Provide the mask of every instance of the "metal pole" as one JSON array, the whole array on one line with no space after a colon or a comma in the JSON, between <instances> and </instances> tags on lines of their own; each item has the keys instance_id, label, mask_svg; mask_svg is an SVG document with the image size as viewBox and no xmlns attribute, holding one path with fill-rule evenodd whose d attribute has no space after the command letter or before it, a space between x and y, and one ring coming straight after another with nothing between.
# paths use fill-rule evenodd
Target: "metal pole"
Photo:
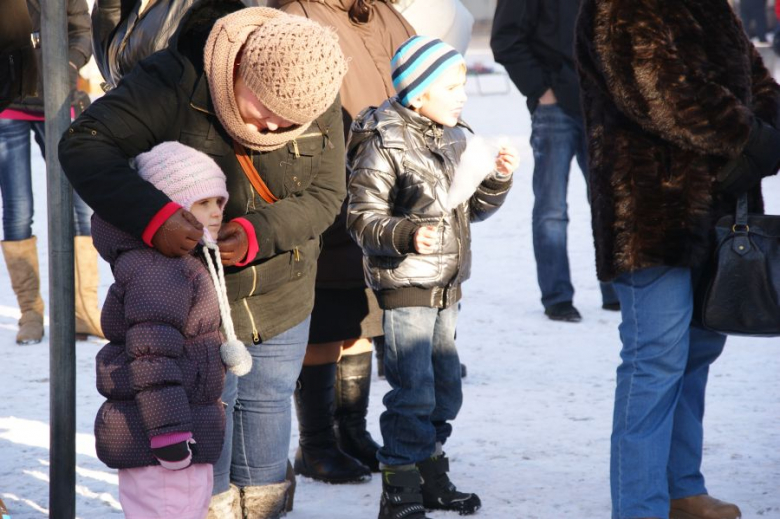
<instances>
[{"instance_id":1,"label":"metal pole","mask_svg":"<svg viewBox=\"0 0 780 519\"><path fill-rule=\"evenodd\" d=\"M41 42L43 57L45 112L45 139L48 207L49 278L50 394L50 484L49 507L51 519L75 519L75 418L76 414L75 373L75 353L73 227L72 190L59 164L57 149L60 137L70 124L71 105L68 63L67 1L45 0L41 2L42 12L42 27Z\"/></svg>"}]
</instances>

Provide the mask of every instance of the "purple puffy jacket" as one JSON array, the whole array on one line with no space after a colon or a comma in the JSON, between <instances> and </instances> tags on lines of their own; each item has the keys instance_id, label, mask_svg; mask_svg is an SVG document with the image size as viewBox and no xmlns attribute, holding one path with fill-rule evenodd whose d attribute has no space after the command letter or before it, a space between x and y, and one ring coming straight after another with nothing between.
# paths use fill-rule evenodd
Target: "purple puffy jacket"
<instances>
[{"instance_id":1,"label":"purple puffy jacket","mask_svg":"<svg viewBox=\"0 0 780 519\"><path fill-rule=\"evenodd\" d=\"M225 412L220 398L224 383L225 369L220 357L220 317L216 291L205 264L194 255L170 259L95 216L91 225L94 243L101 256L111 265L115 280L110 288L102 311L101 324L108 342L99 352L96 359L97 389L108 400L100 407L95 424L96 447L98 458L110 467L119 469L140 467L158 464L150 449L151 437L172 432L191 432L196 443L193 449L193 463L216 463L222 448L225 425Z\"/></svg>"}]
</instances>

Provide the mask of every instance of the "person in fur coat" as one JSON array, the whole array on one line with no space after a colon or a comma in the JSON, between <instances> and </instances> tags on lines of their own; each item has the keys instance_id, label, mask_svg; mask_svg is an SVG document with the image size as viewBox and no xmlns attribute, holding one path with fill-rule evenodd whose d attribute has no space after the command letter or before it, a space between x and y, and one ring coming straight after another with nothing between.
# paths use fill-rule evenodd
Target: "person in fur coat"
<instances>
[{"instance_id":1,"label":"person in fur coat","mask_svg":"<svg viewBox=\"0 0 780 519\"><path fill-rule=\"evenodd\" d=\"M700 268L711 252L713 228L718 218L734 210L736 195L747 191L751 212L763 212L760 179L778 172L780 156L780 86L772 79L726 0L686 0L678 3L659 0L584 0L577 25L576 46L582 99L589 138L590 187L598 273L601 281L613 281L621 304L622 363L618 366L611 451L612 518L735 519L742 514L737 506L709 497L701 471L704 399L709 367L722 352L726 338L693 323L693 289Z\"/></svg>"}]
</instances>

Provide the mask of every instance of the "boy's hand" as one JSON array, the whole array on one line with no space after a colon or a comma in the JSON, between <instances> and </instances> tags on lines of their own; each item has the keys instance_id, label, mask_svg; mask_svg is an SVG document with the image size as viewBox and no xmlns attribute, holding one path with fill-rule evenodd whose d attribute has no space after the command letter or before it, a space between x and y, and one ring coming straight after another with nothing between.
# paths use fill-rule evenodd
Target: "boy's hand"
<instances>
[{"instance_id":1,"label":"boy's hand","mask_svg":"<svg viewBox=\"0 0 780 519\"><path fill-rule=\"evenodd\" d=\"M519 165L519 153L513 146L502 146L496 158L496 170L500 176L506 176L511 174Z\"/></svg>"},{"instance_id":2,"label":"boy's hand","mask_svg":"<svg viewBox=\"0 0 780 519\"><path fill-rule=\"evenodd\" d=\"M203 225L189 212L180 208L164 222L153 236L151 241L154 248L166 256L171 257L179 257L188 254L198 243L203 235Z\"/></svg>"},{"instance_id":3,"label":"boy's hand","mask_svg":"<svg viewBox=\"0 0 780 519\"><path fill-rule=\"evenodd\" d=\"M416 251L420 254L431 254L437 251L436 250L438 245L438 232L436 227L432 226L424 226L426 227L421 227L415 232L414 239L414 244Z\"/></svg>"}]
</instances>

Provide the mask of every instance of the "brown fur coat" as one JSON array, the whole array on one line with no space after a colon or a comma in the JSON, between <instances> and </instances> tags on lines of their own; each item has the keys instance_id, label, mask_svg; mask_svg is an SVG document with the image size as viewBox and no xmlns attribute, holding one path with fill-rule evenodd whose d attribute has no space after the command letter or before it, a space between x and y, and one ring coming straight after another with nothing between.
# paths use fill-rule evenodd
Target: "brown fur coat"
<instances>
[{"instance_id":1,"label":"brown fur coat","mask_svg":"<svg viewBox=\"0 0 780 519\"><path fill-rule=\"evenodd\" d=\"M701 264L709 254L713 224L721 215L734 211L734 198L716 193L713 182L718 170L731 158L740 155L747 141L753 116L780 127L780 88L768 73L754 47L748 41L727 0L584 0L577 27L576 47L584 111L589 136L590 186L599 279L607 281L622 273L660 265L694 267ZM764 211L759 187L750 193L751 212Z\"/></svg>"}]
</instances>

